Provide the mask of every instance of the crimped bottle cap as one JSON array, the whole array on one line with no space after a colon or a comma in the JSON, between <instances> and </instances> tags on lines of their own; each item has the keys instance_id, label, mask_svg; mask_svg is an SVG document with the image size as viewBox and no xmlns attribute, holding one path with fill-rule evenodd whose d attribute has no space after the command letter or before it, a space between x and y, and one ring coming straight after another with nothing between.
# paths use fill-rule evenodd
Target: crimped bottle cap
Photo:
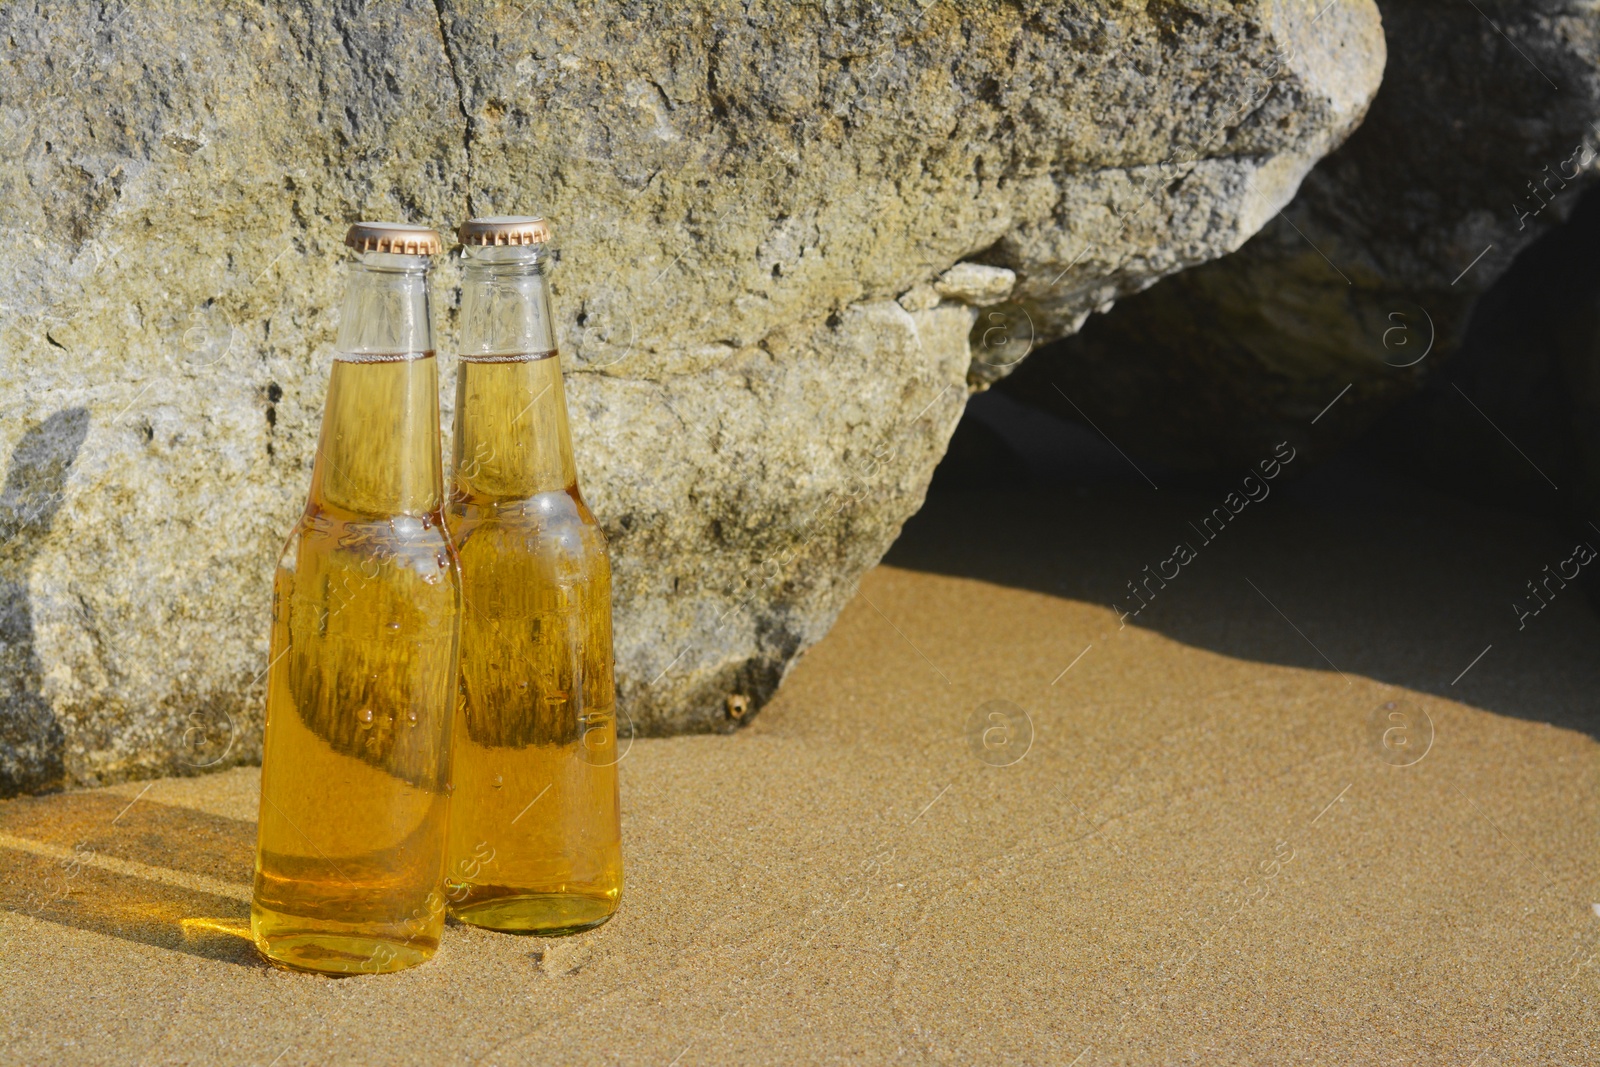
<instances>
[{"instance_id":1,"label":"crimped bottle cap","mask_svg":"<svg viewBox=\"0 0 1600 1067\"><path fill-rule=\"evenodd\" d=\"M550 225L541 217L515 216L491 216L473 219L461 225L458 232L461 244L472 246L528 246L548 243L551 237Z\"/></svg>"},{"instance_id":2,"label":"crimped bottle cap","mask_svg":"<svg viewBox=\"0 0 1600 1067\"><path fill-rule=\"evenodd\" d=\"M442 242L438 233L429 227L405 223L361 221L352 225L346 233L345 244L359 252L377 252L421 256L439 255L442 251Z\"/></svg>"}]
</instances>

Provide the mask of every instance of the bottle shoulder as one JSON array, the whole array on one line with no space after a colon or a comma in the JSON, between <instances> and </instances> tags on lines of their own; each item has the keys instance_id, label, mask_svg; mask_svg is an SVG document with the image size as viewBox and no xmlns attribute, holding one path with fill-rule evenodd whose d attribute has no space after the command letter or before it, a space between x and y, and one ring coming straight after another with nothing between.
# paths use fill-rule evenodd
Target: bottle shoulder
<instances>
[{"instance_id":1,"label":"bottle shoulder","mask_svg":"<svg viewBox=\"0 0 1600 1067\"><path fill-rule=\"evenodd\" d=\"M512 498L475 497L460 493L453 495L445 510L445 519L453 536L459 530L476 530L491 526L529 530L547 529L553 531L581 526L605 545L605 537L598 520L574 485L565 489Z\"/></svg>"},{"instance_id":2,"label":"bottle shoulder","mask_svg":"<svg viewBox=\"0 0 1600 1067\"><path fill-rule=\"evenodd\" d=\"M574 492L541 493L527 499L486 502L455 501L447 511L447 523L465 569L485 565L492 559L503 565L507 557L520 556L543 558L558 572L609 574L608 544L597 519Z\"/></svg>"},{"instance_id":3,"label":"bottle shoulder","mask_svg":"<svg viewBox=\"0 0 1600 1067\"><path fill-rule=\"evenodd\" d=\"M372 517L343 515L313 506L307 508L288 535L278 561L278 570L293 573L308 560L332 561L374 572L393 566L454 582L458 568L457 555L443 514Z\"/></svg>"}]
</instances>

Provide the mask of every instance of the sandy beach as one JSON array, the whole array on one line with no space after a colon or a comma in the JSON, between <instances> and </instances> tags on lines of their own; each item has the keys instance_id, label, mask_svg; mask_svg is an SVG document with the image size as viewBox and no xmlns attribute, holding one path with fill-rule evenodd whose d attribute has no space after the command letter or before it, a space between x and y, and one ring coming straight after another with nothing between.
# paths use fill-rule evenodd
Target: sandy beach
<instances>
[{"instance_id":1,"label":"sandy beach","mask_svg":"<svg viewBox=\"0 0 1600 1067\"><path fill-rule=\"evenodd\" d=\"M635 740L621 766L627 886L618 918L594 932L553 942L450 926L436 960L400 975L332 980L269 969L245 940L257 786L255 769L0 802L0 1021L4 1063L185 1064L767 1064L861 1062L1044 1064L1586 1064L1600 1047L1600 653L1600 624L1575 585L1520 627L1510 603L1573 543L1546 522L1412 493L1287 494L1244 512L1132 618L1111 606L1215 502L1208 494L1114 488L943 494L933 500L760 717L739 735Z\"/></svg>"}]
</instances>

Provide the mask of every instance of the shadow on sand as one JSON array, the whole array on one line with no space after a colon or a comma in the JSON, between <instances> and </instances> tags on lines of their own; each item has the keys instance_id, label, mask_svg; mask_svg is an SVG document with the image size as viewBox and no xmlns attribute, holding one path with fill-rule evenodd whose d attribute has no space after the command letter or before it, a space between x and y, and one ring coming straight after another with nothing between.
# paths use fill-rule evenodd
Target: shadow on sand
<instances>
[{"instance_id":1,"label":"shadow on sand","mask_svg":"<svg viewBox=\"0 0 1600 1067\"><path fill-rule=\"evenodd\" d=\"M1077 427L1022 425L1035 417L1002 398L974 407L921 512L912 518L884 561L892 566L964 577L1095 603L1126 614L1125 623L1234 658L1356 675L1473 705L1501 714L1579 729L1600 738L1600 624L1580 585L1600 573L1600 559L1586 566L1577 581L1551 580L1581 540L1600 550L1600 531L1563 530L1555 520L1488 508L1441 495L1409 480L1369 450L1274 481L1265 500L1245 506L1224 525L1205 522L1239 480L1181 487L1166 471L1133 469L1133 463ZM1018 449L1018 438L1032 431L1059 434L1054 454L1080 457L1051 466L1050 448ZM1194 558L1181 566L1171 561L1178 544L1190 547Z\"/></svg>"}]
</instances>

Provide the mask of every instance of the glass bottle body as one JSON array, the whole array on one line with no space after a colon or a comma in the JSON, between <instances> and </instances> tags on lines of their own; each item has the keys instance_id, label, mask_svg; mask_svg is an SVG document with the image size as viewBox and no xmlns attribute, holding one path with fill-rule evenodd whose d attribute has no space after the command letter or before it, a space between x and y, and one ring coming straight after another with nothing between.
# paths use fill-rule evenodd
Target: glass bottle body
<instances>
[{"instance_id":1,"label":"glass bottle body","mask_svg":"<svg viewBox=\"0 0 1600 1067\"><path fill-rule=\"evenodd\" d=\"M262 955L282 966L335 973L383 973L426 961L436 950L445 915L440 887L448 822L450 747L458 666L459 570L443 522L443 482L438 443L438 383L426 289L426 262L419 257L370 254L353 267L306 510L291 534L275 575L252 932Z\"/></svg>"},{"instance_id":2,"label":"glass bottle body","mask_svg":"<svg viewBox=\"0 0 1600 1067\"><path fill-rule=\"evenodd\" d=\"M552 347L541 257L530 248L469 249L463 293L454 472L446 519L461 559L463 590L461 682L455 734L454 792L445 882L452 913L465 922L499 930L556 935L593 927L609 918L620 902L622 875L610 602L610 570L603 533L579 493L571 449L559 359Z\"/></svg>"}]
</instances>

